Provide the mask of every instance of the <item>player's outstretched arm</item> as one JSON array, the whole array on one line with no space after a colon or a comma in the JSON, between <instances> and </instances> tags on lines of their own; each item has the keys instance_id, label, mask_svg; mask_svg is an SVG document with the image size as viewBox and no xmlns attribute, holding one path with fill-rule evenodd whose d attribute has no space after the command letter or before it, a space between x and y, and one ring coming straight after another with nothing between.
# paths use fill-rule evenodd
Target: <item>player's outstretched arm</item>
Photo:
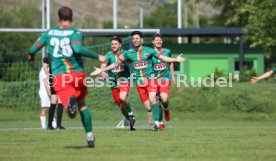
<instances>
[{"instance_id":1,"label":"player's outstretched arm","mask_svg":"<svg viewBox=\"0 0 276 161\"><path fill-rule=\"evenodd\" d=\"M257 81L264 79L271 76L274 72L275 71L271 70L258 77L252 77L250 81L252 85L253 84L257 83Z\"/></svg>"},{"instance_id":2,"label":"player's outstretched arm","mask_svg":"<svg viewBox=\"0 0 276 161\"><path fill-rule=\"evenodd\" d=\"M100 55L97 53L93 51L91 51L84 47L79 43L75 43L77 44L72 45L72 48L76 54L78 54L82 56L89 57L94 59L98 59L99 61L103 63L104 61L105 63L105 56Z\"/></svg>"},{"instance_id":3,"label":"player's outstretched arm","mask_svg":"<svg viewBox=\"0 0 276 161\"><path fill-rule=\"evenodd\" d=\"M102 77L106 80L107 80L109 76L108 75L106 72L102 72ZM101 63L101 68L105 68L107 65L107 63Z\"/></svg>"},{"instance_id":4,"label":"player's outstretched arm","mask_svg":"<svg viewBox=\"0 0 276 161\"><path fill-rule=\"evenodd\" d=\"M35 57L34 56L36 52L37 52L42 48L44 47L42 46L46 46L46 33L43 33L33 44L29 50L29 54L28 59L29 61L33 61Z\"/></svg>"},{"instance_id":5,"label":"player's outstretched arm","mask_svg":"<svg viewBox=\"0 0 276 161\"><path fill-rule=\"evenodd\" d=\"M120 64L120 62L117 62L113 63L106 67L102 68L100 68L94 67L94 71L89 74L92 76L94 76L102 73L103 72L110 70L116 67Z\"/></svg>"},{"instance_id":6,"label":"player's outstretched arm","mask_svg":"<svg viewBox=\"0 0 276 161\"><path fill-rule=\"evenodd\" d=\"M170 65L170 69L172 81L172 85L175 85L176 83L175 75L174 70L174 65L172 62Z\"/></svg>"},{"instance_id":7,"label":"player's outstretched arm","mask_svg":"<svg viewBox=\"0 0 276 161\"><path fill-rule=\"evenodd\" d=\"M168 56L159 55L158 58L159 59L164 62L170 62L168 63L177 62L184 62L185 60L185 58L181 57L184 55L182 53L180 54L175 58L167 57Z\"/></svg>"},{"instance_id":8,"label":"player's outstretched arm","mask_svg":"<svg viewBox=\"0 0 276 161\"><path fill-rule=\"evenodd\" d=\"M94 67L94 71L89 74L92 76L94 76L102 73L103 72L110 70L118 66L120 66L118 65L123 61L125 61L125 59L124 55L120 54L119 57L119 59L121 62L117 62L110 64L110 65L103 68L100 68Z\"/></svg>"}]
</instances>

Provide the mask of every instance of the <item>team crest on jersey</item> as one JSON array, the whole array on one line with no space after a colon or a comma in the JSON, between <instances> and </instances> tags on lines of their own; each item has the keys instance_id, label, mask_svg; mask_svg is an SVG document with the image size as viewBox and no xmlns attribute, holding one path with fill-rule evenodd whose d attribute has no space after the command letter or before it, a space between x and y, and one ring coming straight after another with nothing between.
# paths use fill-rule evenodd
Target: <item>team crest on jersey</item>
<instances>
[{"instance_id":1,"label":"team crest on jersey","mask_svg":"<svg viewBox=\"0 0 276 161\"><path fill-rule=\"evenodd\" d=\"M162 71L162 70L166 69L166 63L162 63L158 64L154 64L154 70L158 71Z\"/></svg>"},{"instance_id":2,"label":"team crest on jersey","mask_svg":"<svg viewBox=\"0 0 276 161\"><path fill-rule=\"evenodd\" d=\"M143 69L147 67L148 65L147 61L142 61L140 62L134 62L134 69Z\"/></svg>"},{"instance_id":3,"label":"team crest on jersey","mask_svg":"<svg viewBox=\"0 0 276 161\"><path fill-rule=\"evenodd\" d=\"M149 54L147 52L145 55L147 59Z\"/></svg>"},{"instance_id":4,"label":"team crest on jersey","mask_svg":"<svg viewBox=\"0 0 276 161\"><path fill-rule=\"evenodd\" d=\"M116 67L111 70L113 73L118 73L124 71L124 66L125 65L121 64L120 65Z\"/></svg>"}]
</instances>

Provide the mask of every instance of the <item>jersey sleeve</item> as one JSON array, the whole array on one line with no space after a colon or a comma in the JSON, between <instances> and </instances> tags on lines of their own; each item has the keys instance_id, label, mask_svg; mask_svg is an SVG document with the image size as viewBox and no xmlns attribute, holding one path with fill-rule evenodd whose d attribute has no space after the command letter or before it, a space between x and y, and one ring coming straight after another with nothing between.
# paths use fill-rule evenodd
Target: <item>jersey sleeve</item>
<instances>
[{"instance_id":1,"label":"jersey sleeve","mask_svg":"<svg viewBox=\"0 0 276 161\"><path fill-rule=\"evenodd\" d=\"M130 61L130 53L131 55L130 51L122 50L121 55L123 55L124 59L120 61Z\"/></svg>"},{"instance_id":2,"label":"jersey sleeve","mask_svg":"<svg viewBox=\"0 0 276 161\"><path fill-rule=\"evenodd\" d=\"M76 44L81 44L83 39L82 33L78 31L75 31L72 35L71 40L71 44L72 46Z\"/></svg>"},{"instance_id":3,"label":"jersey sleeve","mask_svg":"<svg viewBox=\"0 0 276 161\"><path fill-rule=\"evenodd\" d=\"M44 46L46 46L47 42L47 32L46 32L42 34L35 42L29 50L29 54L32 55L33 55L38 51Z\"/></svg>"},{"instance_id":4,"label":"jersey sleeve","mask_svg":"<svg viewBox=\"0 0 276 161\"><path fill-rule=\"evenodd\" d=\"M168 52L168 57L171 57L171 51L168 49L167 48Z\"/></svg>"},{"instance_id":5,"label":"jersey sleeve","mask_svg":"<svg viewBox=\"0 0 276 161\"><path fill-rule=\"evenodd\" d=\"M88 50L88 49L82 46L82 36L81 32L77 31L73 33L71 37L71 46L73 50L75 53L80 55L83 56L92 58L97 59L99 58L99 56L96 52Z\"/></svg>"},{"instance_id":6,"label":"jersey sleeve","mask_svg":"<svg viewBox=\"0 0 276 161\"><path fill-rule=\"evenodd\" d=\"M157 58L159 57L159 53L153 49L152 48L148 48L149 52L149 56L153 56Z\"/></svg>"},{"instance_id":7,"label":"jersey sleeve","mask_svg":"<svg viewBox=\"0 0 276 161\"><path fill-rule=\"evenodd\" d=\"M131 62L129 56L128 51L123 50L122 54L124 57L124 61L126 64L130 64Z\"/></svg>"},{"instance_id":8,"label":"jersey sleeve","mask_svg":"<svg viewBox=\"0 0 276 161\"><path fill-rule=\"evenodd\" d=\"M106 64L109 65L110 63L110 57L108 53L108 51L105 56L106 60Z\"/></svg>"}]
</instances>

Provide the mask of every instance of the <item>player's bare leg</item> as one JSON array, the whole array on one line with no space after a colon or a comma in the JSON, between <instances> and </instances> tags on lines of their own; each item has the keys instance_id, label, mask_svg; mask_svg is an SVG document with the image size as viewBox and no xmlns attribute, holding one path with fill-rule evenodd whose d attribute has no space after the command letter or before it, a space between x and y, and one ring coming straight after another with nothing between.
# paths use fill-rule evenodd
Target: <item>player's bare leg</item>
<instances>
[{"instance_id":1,"label":"player's bare leg","mask_svg":"<svg viewBox=\"0 0 276 161\"><path fill-rule=\"evenodd\" d=\"M146 120L147 120L150 126L153 126L152 109L151 111L150 101L148 100L147 100L143 102L143 104L147 112L146 116Z\"/></svg>"}]
</instances>

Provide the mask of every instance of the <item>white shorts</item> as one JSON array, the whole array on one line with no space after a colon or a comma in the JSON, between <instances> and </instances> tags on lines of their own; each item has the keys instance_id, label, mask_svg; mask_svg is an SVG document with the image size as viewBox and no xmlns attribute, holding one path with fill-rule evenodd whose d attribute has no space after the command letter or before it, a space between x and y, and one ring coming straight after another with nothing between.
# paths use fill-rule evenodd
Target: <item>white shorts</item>
<instances>
[{"instance_id":1,"label":"white shorts","mask_svg":"<svg viewBox=\"0 0 276 161\"><path fill-rule=\"evenodd\" d=\"M46 91L39 90L39 94L41 102L41 107L45 107L49 108L50 106L50 95L49 97Z\"/></svg>"}]
</instances>

